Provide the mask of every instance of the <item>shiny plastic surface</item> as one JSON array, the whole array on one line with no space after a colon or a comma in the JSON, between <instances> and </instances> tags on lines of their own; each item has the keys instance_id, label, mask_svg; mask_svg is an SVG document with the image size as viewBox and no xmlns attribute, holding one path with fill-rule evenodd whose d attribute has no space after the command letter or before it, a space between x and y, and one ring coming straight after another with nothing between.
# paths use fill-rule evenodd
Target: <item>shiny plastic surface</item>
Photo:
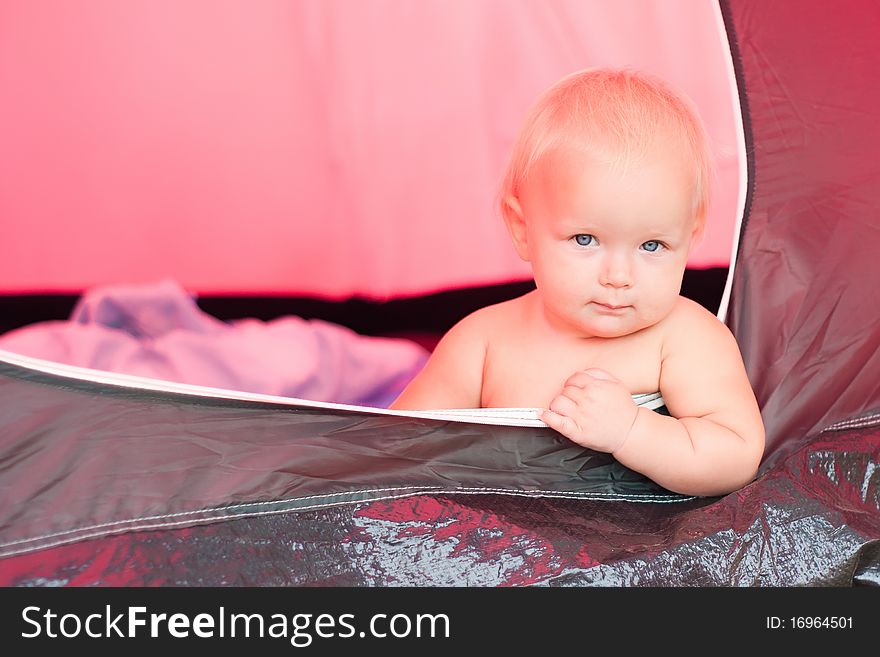
<instances>
[{"instance_id":1,"label":"shiny plastic surface","mask_svg":"<svg viewBox=\"0 0 880 657\"><path fill-rule=\"evenodd\" d=\"M0 380L0 464L0 585L788 585L841 585L877 583L880 570L880 426L844 427L815 438L740 492L720 498L688 498L667 492L603 455L573 445L546 429L491 426L292 407L134 390L64 378L3 364Z\"/></svg>"},{"instance_id":2,"label":"shiny plastic surface","mask_svg":"<svg viewBox=\"0 0 880 657\"><path fill-rule=\"evenodd\" d=\"M849 2L832 11L824 2L768 3L755 0L722 2L739 53L738 70L747 126L751 190L735 271L728 322L738 341L767 426L766 468L795 449L798 440L836 422L880 408L880 260L876 252L880 239L880 182L878 113L880 88L876 83L880 52L876 45L880 21L880 5L869 0Z\"/></svg>"}]
</instances>

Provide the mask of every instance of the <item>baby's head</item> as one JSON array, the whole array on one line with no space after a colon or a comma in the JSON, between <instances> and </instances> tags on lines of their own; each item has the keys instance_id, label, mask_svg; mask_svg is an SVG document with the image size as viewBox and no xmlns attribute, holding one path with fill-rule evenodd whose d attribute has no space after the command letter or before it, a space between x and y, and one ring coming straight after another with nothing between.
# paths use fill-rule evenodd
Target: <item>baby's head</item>
<instances>
[{"instance_id":1,"label":"baby's head","mask_svg":"<svg viewBox=\"0 0 880 657\"><path fill-rule=\"evenodd\" d=\"M549 321L578 335L613 337L629 334L657 323L669 314L677 301L690 247L701 237L707 212L711 156L702 123L689 102L656 79L637 72L594 69L569 75L548 90L532 108L516 142L501 191L501 209L519 255L531 263L536 283Z\"/></svg>"},{"instance_id":2,"label":"baby's head","mask_svg":"<svg viewBox=\"0 0 880 657\"><path fill-rule=\"evenodd\" d=\"M692 176L693 217L699 230L703 228L708 205L711 156L702 122L689 101L657 78L631 70L589 69L567 76L548 89L533 106L520 131L503 181L501 199L502 211L507 213L507 197L518 197L521 187L526 184L534 168L547 156L561 150L579 150L620 171L643 162L660 148L684 158Z\"/></svg>"}]
</instances>

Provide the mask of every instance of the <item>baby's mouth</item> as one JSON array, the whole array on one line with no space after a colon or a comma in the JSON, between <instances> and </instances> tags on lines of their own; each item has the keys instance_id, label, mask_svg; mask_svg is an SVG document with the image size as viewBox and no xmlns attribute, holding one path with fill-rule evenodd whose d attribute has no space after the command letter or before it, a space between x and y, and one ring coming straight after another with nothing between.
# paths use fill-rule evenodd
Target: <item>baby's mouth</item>
<instances>
[{"instance_id":1,"label":"baby's mouth","mask_svg":"<svg viewBox=\"0 0 880 657\"><path fill-rule=\"evenodd\" d=\"M598 312L608 314L620 314L632 306L626 305L608 304L603 302L593 301L592 304Z\"/></svg>"}]
</instances>

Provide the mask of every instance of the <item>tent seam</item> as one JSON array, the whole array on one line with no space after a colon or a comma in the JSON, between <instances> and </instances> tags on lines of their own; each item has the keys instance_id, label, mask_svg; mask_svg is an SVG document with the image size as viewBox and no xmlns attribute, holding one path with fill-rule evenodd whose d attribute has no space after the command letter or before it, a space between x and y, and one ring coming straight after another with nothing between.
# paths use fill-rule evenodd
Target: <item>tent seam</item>
<instances>
[{"instance_id":1,"label":"tent seam","mask_svg":"<svg viewBox=\"0 0 880 657\"><path fill-rule=\"evenodd\" d=\"M405 498L429 494L455 495L460 494L492 494L544 498L558 498L588 501L598 501L669 504L690 501L697 498L677 495L622 495L611 493L583 493L559 491L518 491L489 488L465 488L443 489L439 487L397 487L377 490L386 491L411 489L404 493L361 499L350 499L302 506L227 514L226 509L282 504L331 496L321 495L270 502L256 502L233 506L124 520L78 528L31 538L20 539L0 544L0 551L11 546L32 543L36 544L0 553L0 558L8 557L99 537L133 531L139 531L205 524L221 521L304 511L311 511L347 505ZM201 518L195 517L169 522L148 523L148 521L199 514L216 514ZM378 489L347 492L348 495L374 492ZM61 540L45 543L44 540L63 536Z\"/></svg>"}]
</instances>

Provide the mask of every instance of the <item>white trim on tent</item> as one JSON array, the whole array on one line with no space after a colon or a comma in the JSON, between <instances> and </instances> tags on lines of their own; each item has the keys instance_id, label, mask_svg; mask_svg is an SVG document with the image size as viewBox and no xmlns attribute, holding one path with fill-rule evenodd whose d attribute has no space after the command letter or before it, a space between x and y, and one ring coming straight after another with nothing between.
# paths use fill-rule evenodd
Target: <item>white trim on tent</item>
<instances>
[{"instance_id":1,"label":"white trim on tent","mask_svg":"<svg viewBox=\"0 0 880 657\"><path fill-rule=\"evenodd\" d=\"M743 224L748 184L748 170L744 127L738 86L734 66L733 57L723 17L721 12L720 3L716 2L714 8L718 33L722 43L727 45L725 61L728 81L731 89L730 95L736 132L737 160L740 169L736 211L736 221L734 235L732 242L730 261L724 289L717 315L722 322L726 320L729 304L735 267Z\"/></svg>"},{"instance_id":2,"label":"white trim on tent","mask_svg":"<svg viewBox=\"0 0 880 657\"><path fill-rule=\"evenodd\" d=\"M509 426L547 427L538 417L541 409L527 408L446 409L422 411L401 411L382 408L325 402L194 385L74 366L40 359L0 350L0 361L48 374L90 382L136 389L188 395L193 396L300 406L310 408L440 420ZM641 406L651 409L661 407L664 403L659 393L634 395L634 400Z\"/></svg>"}]
</instances>

